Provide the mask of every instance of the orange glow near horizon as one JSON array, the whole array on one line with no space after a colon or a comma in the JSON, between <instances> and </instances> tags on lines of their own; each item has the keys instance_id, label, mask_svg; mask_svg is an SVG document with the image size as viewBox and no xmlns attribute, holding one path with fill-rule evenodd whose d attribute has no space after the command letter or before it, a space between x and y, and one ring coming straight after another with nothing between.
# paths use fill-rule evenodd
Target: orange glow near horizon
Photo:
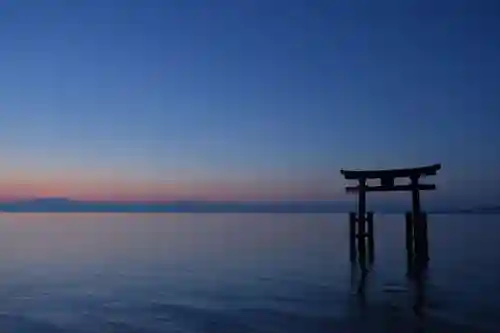
<instances>
[{"instance_id":1,"label":"orange glow near horizon","mask_svg":"<svg viewBox=\"0 0 500 333\"><path fill-rule=\"evenodd\" d=\"M24 176L22 182L10 179L0 179L0 200L5 201L30 198L49 197L63 197L78 200L101 201L161 201L184 200L207 200L211 201L226 200L299 200L316 199L325 200L332 199L333 194L329 191L304 184L297 184L281 182L274 183L253 181L239 182L204 181L188 182L158 182L142 180L102 179L98 178L92 179L59 178L53 177L42 179Z\"/></svg>"}]
</instances>

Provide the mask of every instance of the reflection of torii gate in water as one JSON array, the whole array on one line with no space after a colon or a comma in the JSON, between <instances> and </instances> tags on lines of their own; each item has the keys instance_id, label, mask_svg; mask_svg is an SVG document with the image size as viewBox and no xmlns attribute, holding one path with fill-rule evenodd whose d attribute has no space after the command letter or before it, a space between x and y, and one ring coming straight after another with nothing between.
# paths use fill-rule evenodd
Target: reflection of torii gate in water
<instances>
[{"instance_id":1,"label":"reflection of torii gate in water","mask_svg":"<svg viewBox=\"0 0 500 333\"><path fill-rule=\"evenodd\" d=\"M372 212L366 212L366 192L379 192L408 191L412 192L412 212L406 213L406 246L408 258L408 264L411 268L414 263L420 266L426 266L429 259L428 252L427 227L427 215L421 211L419 190L433 190L436 188L434 184L419 184L419 178L436 174L441 167L440 163L424 167L403 169L369 170L364 171L358 170L341 170L341 174L348 180L357 180L359 185L346 187L347 192L358 192L358 210L357 215L353 212L350 213L350 255L351 261L355 261L356 257L359 256L359 263L365 263L367 250L370 262L374 261L374 247L373 216ZM409 184L403 185L395 185L395 178L409 178ZM380 185L369 186L366 182L369 179L380 179Z\"/></svg>"}]
</instances>

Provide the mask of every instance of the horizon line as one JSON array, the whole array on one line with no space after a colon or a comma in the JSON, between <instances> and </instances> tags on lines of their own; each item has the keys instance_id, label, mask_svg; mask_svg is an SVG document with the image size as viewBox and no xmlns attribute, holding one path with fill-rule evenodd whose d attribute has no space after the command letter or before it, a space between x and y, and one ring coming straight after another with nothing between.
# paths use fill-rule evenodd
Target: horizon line
<instances>
[{"instance_id":1,"label":"horizon line","mask_svg":"<svg viewBox=\"0 0 500 333\"><path fill-rule=\"evenodd\" d=\"M26 202L33 201L44 201L57 200L71 202L98 203L153 203L164 204L182 202L229 203L279 203L283 202L288 203L294 202L295 203L315 203L338 202L350 202L354 200L315 199L212 199L190 198L168 199L81 199L69 197L50 196L46 197L30 197L8 198L0 198L0 203Z\"/></svg>"}]
</instances>

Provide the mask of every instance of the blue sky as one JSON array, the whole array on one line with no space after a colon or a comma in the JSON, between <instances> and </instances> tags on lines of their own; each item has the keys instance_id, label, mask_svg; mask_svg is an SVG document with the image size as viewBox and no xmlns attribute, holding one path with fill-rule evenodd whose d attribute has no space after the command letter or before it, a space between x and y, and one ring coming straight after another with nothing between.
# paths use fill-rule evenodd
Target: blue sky
<instances>
[{"instance_id":1,"label":"blue sky","mask_svg":"<svg viewBox=\"0 0 500 333\"><path fill-rule=\"evenodd\" d=\"M401 167L442 162L443 168L436 180L441 198L482 201L500 199L500 115L499 4L495 1L384 1L212 0L157 1L149 0L5 1L0 11L0 151L3 162L0 179L9 189L26 182L23 195L71 195L79 184L93 182L127 183L128 197L133 197L134 187L141 187L142 196L152 184L177 185L171 189L151 189L150 196L176 197L176 190L193 197L217 196L217 188L231 188L220 196L257 198L298 196L306 199L342 197L343 185L339 168ZM98 188L85 195L100 197Z\"/></svg>"}]
</instances>

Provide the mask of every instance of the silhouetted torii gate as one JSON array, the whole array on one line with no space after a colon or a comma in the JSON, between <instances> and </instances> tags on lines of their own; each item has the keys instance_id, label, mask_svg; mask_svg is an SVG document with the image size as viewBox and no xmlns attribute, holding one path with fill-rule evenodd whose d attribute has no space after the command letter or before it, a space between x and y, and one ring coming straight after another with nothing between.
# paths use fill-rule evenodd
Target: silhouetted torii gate
<instances>
[{"instance_id":1,"label":"silhouetted torii gate","mask_svg":"<svg viewBox=\"0 0 500 333\"><path fill-rule=\"evenodd\" d=\"M406 246L408 258L408 263L410 267L415 263L426 265L429 259L428 252L427 227L427 215L421 211L419 190L433 190L436 188L434 184L419 184L420 177L435 175L441 167L440 163L424 167L401 169L373 170L360 171L362 170L341 170L341 174L348 180L358 180L358 186L346 186L346 192L358 192L358 210L357 215L353 212L350 213L350 255L351 261L355 261L358 252L360 263L366 260L367 244L370 262L374 261L373 212L366 212L366 192L381 192L408 191L412 192L412 212L406 213ZM409 178L410 183L403 185L395 185L394 180L397 178ZM365 182L369 179L380 179L380 185L374 185L370 186Z\"/></svg>"}]
</instances>

